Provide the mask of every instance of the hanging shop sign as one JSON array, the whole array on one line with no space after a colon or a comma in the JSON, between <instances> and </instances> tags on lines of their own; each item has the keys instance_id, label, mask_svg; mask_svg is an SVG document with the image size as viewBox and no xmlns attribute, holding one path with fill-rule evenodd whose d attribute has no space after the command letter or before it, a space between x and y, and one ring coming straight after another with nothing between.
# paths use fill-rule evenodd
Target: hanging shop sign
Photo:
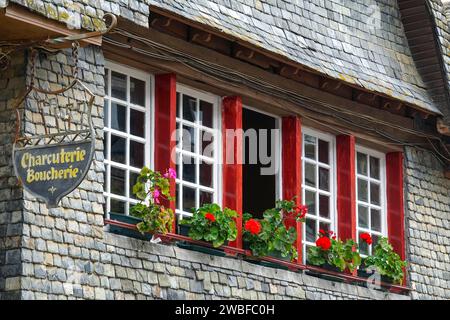
<instances>
[{"instance_id":1,"label":"hanging shop sign","mask_svg":"<svg viewBox=\"0 0 450 320\"><path fill-rule=\"evenodd\" d=\"M79 41L109 33L118 24L115 16L107 13L103 16L104 21L110 20L109 26L102 30L58 38L19 44L11 52L27 46L31 47L30 62L31 69L30 76L30 82L25 93L18 101L15 107L16 115L16 132L13 147L13 162L15 173L24 189L41 200L45 201L48 207L56 207L62 198L67 195L81 184L89 170L92 162L95 148L95 132L91 116L92 108L95 96L78 76L78 55ZM47 90L36 85L34 80L36 58L39 58L37 48L47 53L53 54L58 52L60 48L66 48L68 43L72 46L73 69L72 74L73 79L68 86L57 90ZM24 117L27 121L26 125L21 121ZM10 56L4 55L7 61Z\"/></svg>"},{"instance_id":2,"label":"hanging shop sign","mask_svg":"<svg viewBox=\"0 0 450 320\"><path fill-rule=\"evenodd\" d=\"M32 51L31 58L31 79L29 88L16 109L16 136L13 148L13 162L16 175L25 189L32 194L46 202L49 207L56 207L61 198L73 191L84 179L90 167L93 158L95 143L95 132L91 117L91 111L95 96L82 81L78 79L77 65L78 57L78 46L76 42L73 49L75 64L73 75L74 80L66 87L55 91L45 90L34 85L34 70L36 51ZM22 126L21 118L26 119L33 126Z\"/></svg>"}]
</instances>

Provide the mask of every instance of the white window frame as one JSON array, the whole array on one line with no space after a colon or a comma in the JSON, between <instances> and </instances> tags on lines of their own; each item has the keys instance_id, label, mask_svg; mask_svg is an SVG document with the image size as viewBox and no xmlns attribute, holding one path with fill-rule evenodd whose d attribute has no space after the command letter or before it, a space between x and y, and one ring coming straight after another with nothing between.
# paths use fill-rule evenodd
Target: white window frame
<instances>
[{"instance_id":1,"label":"white window frame","mask_svg":"<svg viewBox=\"0 0 450 320\"><path fill-rule=\"evenodd\" d=\"M125 202L125 215L129 215L130 205L140 202L127 196L121 196L110 193L111 179L111 166L121 169L126 171L125 194L129 195L133 192L130 189L129 172L139 173L142 168L130 167L129 158L130 139L145 144L144 151L145 152L144 165L151 168L153 164L153 156L154 118L154 77L152 74L130 67L112 62L106 60L105 67L105 73L107 68L110 71L107 77L108 85L107 83L108 92L105 92L105 101L108 101L108 123L104 123L104 135L107 135L109 143L107 153L104 160L106 167L105 175L107 176L104 193L106 208L106 217L109 218L110 210L110 199L119 200ZM111 97L111 74L112 70L127 76L127 101L123 101L119 99ZM115 102L126 106L127 118L127 122L126 133L111 128L111 102ZM137 105L131 103L129 91L130 87L130 77L145 81L146 85L146 92L145 107ZM111 161L111 134L121 137L126 139L126 164L123 164ZM130 134L130 109L134 109L145 113L145 138L138 137Z\"/></svg>"},{"instance_id":2,"label":"white window frame","mask_svg":"<svg viewBox=\"0 0 450 320\"><path fill-rule=\"evenodd\" d=\"M336 139L334 135L322 132L314 129L302 127L302 136L301 143L302 153L301 157L302 171L302 180L301 185L302 199L302 203L306 205L305 190L309 190L316 193L316 210L319 210L319 194L327 194L330 198L330 218L328 219L321 217L317 212L317 215L311 215L309 212L305 217L318 221L316 229L316 238L320 228L319 224L322 222L330 223L330 230L334 231L337 237L338 236L337 223L337 198L336 194L337 186L336 176L337 172L336 153ZM330 173L330 189L328 192L318 189L318 184L316 188L305 185L305 161L320 167L328 168ZM309 135L321 140L327 141L329 144L329 166L318 162L318 144L316 150L316 159L314 160L305 157L304 138L304 134ZM306 263L306 250L307 246L315 246L315 242L310 242L306 241L306 224L303 225L302 232L303 263ZM318 170L316 171L316 182L319 183Z\"/></svg>"},{"instance_id":3,"label":"white window frame","mask_svg":"<svg viewBox=\"0 0 450 320\"><path fill-rule=\"evenodd\" d=\"M221 110L221 98L216 95L190 87L180 83L177 83L176 93L184 94L209 103L213 104L213 129L181 118L179 114L176 115L176 123L185 124L195 129L195 135L198 139L200 130L212 133L214 138L214 156L211 158L200 154L200 145L197 140L195 152L182 150L182 144L177 144L176 148L177 158L177 162L179 158L178 154L184 155L192 157L196 159L204 160L213 162L213 187L206 187L199 184L181 180L183 168L182 163L179 164L179 173L176 179L176 183L179 187L179 193L176 200L176 208L175 212L180 220L185 216L192 216L192 212L183 211L183 186L191 187L196 190L196 196L195 202L197 207L200 202L200 194L197 190L202 190L213 193L213 197L212 202L222 205L222 180L221 161L222 157ZM200 175L199 165L197 163L196 168L196 181L199 181ZM182 115L182 98L180 97L179 101L180 105L178 108ZM197 103L197 111L199 106Z\"/></svg>"},{"instance_id":4,"label":"white window frame","mask_svg":"<svg viewBox=\"0 0 450 320\"><path fill-rule=\"evenodd\" d=\"M274 201L282 200L283 189L282 172L282 118L278 115L255 108L247 105L243 105L243 108L274 118L275 122L275 130L279 130L278 138L275 142L279 149L273 150L277 152L276 156L276 160L278 163L278 170L276 174L275 180L276 186L275 191L276 195ZM271 208L266 208L269 209Z\"/></svg>"},{"instance_id":5,"label":"white window frame","mask_svg":"<svg viewBox=\"0 0 450 320\"><path fill-rule=\"evenodd\" d=\"M359 232L365 232L385 237L387 236L387 211L386 178L386 155L383 153L357 144L355 147L355 181L356 203L356 235L358 244L361 240L359 237ZM372 181L380 184L380 204L379 206L369 203L371 202L370 195L370 182ZM358 198L358 178L365 179L368 183L368 202L360 201ZM370 211L372 208L380 210L381 217L381 232L372 230L371 227L371 215ZM368 172L367 176L358 173L358 169L357 156L358 152L368 155L368 166L367 168ZM359 204L368 207L369 213L368 220L369 228L363 228L359 227ZM370 156L378 158L380 162L380 180L370 177ZM371 254L373 245L369 246L369 254ZM366 254L360 254L365 258Z\"/></svg>"}]
</instances>

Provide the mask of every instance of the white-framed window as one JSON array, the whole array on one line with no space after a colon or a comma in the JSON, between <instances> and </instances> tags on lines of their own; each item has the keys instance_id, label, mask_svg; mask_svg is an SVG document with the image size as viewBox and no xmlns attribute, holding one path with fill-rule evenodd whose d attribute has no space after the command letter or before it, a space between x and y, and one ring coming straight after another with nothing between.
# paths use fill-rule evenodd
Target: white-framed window
<instances>
[{"instance_id":1,"label":"white-framed window","mask_svg":"<svg viewBox=\"0 0 450 320\"><path fill-rule=\"evenodd\" d=\"M379 238L386 235L387 231L386 198L386 191L385 174L386 161L385 154L357 145L356 148L356 186L357 208L357 235L360 251L362 255L368 255L372 254L372 249L376 244ZM360 233L369 233L372 237L373 243L369 247L360 237Z\"/></svg>"},{"instance_id":2,"label":"white-framed window","mask_svg":"<svg viewBox=\"0 0 450 320\"><path fill-rule=\"evenodd\" d=\"M193 208L197 208L208 203L220 203L221 199L219 191L219 160L221 156L221 147L219 97L214 95L190 88L177 83L177 113L176 120L177 132L176 161L177 165L176 194L176 212L182 220L183 215L191 216Z\"/></svg>"},{"instance_id":3,"label":"white-framed window","mask_svg":"<svg viewBox=\"0 0 450 320\"><path fill-rule=\"evenodd\" d=\"M331 230L335 232L336 218L335 169L336 158L335 155L335 138L334 136L306 128L302 128L302 198L303 204L308 206L308 212L303 230L303 258L305 263L307 260L307 254L309 246L314 246L320 229L327 230Z\"/></svg>"},{"instance_id":4,"label":"white-framed window","mask_svg":"<svg viewBox=\"0 0 450 320\"><path fill-rule=\"evenodd\" d=\"M151 137L152 117L151 113L153 100L152 75L124 66L107 62L105 69L104 127L104 161L106 169L104 189L106 213L116 213L128 215L130 207L138 202L132 192L132 188L142 167L151 165Z\"/></svg>"}]
</instances>

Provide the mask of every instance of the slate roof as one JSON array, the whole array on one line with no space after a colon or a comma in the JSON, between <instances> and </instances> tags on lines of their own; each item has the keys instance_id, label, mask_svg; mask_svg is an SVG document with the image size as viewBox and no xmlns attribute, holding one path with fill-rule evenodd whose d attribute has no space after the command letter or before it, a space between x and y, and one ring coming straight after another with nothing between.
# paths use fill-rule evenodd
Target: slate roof
<instances>
[{"instance_id":1,"label":"slate roof","mask_svg":"<svg viewBox=\"0 0 450 320\"><path fill-rule=\"evenodd\" d=\"M415 105L432 112L439 113L438 109L431 99L415 67L407 42L400 18L400 14L396 1L390 0L120 0L110 1L88 0L11 0L56 20L67 21L67 16L79 16L80 25L88 28L95 24L95 17L105 12L111 12L142 25L147 26L148 4L171 11L187 19L199 22L278 54L334 78L358 85L375 92L379 92Z\"/></svg>"},{"instance_id":2,"label":"slate roof","mask_svg":"<svg viewBox=\"0 0 450 320\"><path fill-rule=\"evenodd\" d=\"M447 88L450 88L450 31L448 21L449 16L450 18L450 1L446 0L443 6L440 0L430 0L429 3L434 16L437 30L438 40L441 47L442 56L444 69L447 76L445 80L447 83ZM443 113L445 122L450 124L450 101L446 100L446 108L441 108Z\"/></svg>"},{"instance_id":3,"label":"slate roof","mask_svg":"<svg viewBox=\"0 0 450 320\"><path fill-rule=\"evenodd\" d=\"M194 20L219 29L223 32L284 56L292 60L332 77L356 84L375 92L380 92L416 105L433 112L439 112L429 96L414 64L400 18L400 14L396 1L388 0L234 0L189 0L149 0L150 4L172 11L188 19Z\"/></svg>"}]
</instances>

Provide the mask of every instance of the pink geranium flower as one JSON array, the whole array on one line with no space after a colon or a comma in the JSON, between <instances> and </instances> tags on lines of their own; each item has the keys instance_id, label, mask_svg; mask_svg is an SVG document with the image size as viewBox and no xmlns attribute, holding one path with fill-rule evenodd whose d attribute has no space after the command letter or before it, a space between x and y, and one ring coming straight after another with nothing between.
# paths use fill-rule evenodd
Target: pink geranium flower
<instances>
[{"instance_id":1,"label":"pink geranium flower","mask_svg":"<svg viewBox=\"0 0 450 320\"><path fill-rule=\"evenodd\" d=\"M169 178L176 179L177 175L175 170L173 168L169 168L167 172L164 175L165 178Z\"/></svg>"},{"instance_id":2,"label":"pink geranium flower","mask_svg":"<svg viewBox=\"0 0 450 320\"><path fill-rule=\"evenodd\" d=\"M159 190L160 189L155 189L152 194L152 197L155 203L160 204L160 199L159 199L161 194Z\"/></svg>"}]
</instances>

